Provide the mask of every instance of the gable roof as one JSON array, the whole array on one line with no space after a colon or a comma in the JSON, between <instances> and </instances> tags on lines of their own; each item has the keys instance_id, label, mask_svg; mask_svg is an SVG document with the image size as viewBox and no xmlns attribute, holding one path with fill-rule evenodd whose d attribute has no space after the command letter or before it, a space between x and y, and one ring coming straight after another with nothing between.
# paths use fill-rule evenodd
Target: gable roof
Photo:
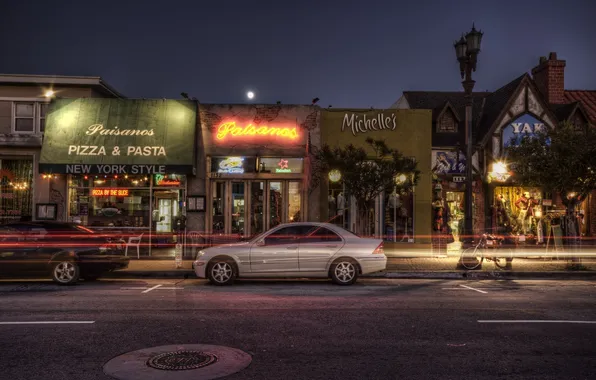
<instances>
[{"instance_id":1,"label":"gable roof","mask_svg":"<svg viewBox=\"0 0 596 380\"><path fill-rule=\"evenodd\" d=\"M417 91L405 91L403 93L411 109L428 109L432 110L432 124L433 128L432 135L432 147L449 147L459 145L463 147L465 140L465 112L466 100L464 92ZM454 111L458 125L458 129L456 133L450 132L437 132L437 124L438 118L446 108L450 108ZM484 98L491 93L487 92L475 92L472 94L473 100L473 120L478 120L482 107Z\"/></svg>"},{"instance_id":2,"label":"gable roof","mask_svg":"<svg viewBox=\"0 0 596 380\"><path fill-rule=\"evenodd\" d=\"M568 102L581 102L583 108L587 114L587 116L591 119L591 123L596 125L596 90L564 90L564 99Z\"/></svg>"},{"instance_id":3,"label":"gable roof","mask_svg":"<svg viewBox=\"0 0 596 380\"><path fill-rule=\"evenodd\" d=\"M529 79L529 75L525 72L524 74L491 93L486 99L486 102L479 122L476 128L475 141L486 138L496 120L504 113L508 112L508 104L513 101L513 97L517 92L525 78Z\"/></svg>"}]
</instances>

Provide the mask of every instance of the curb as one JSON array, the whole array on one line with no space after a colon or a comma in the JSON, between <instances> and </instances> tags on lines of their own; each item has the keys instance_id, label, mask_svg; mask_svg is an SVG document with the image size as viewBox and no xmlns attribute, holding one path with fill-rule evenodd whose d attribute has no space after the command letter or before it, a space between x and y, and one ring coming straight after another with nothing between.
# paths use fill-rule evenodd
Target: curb
<instances>
[{"instance_id":1,"label":"curb","mask_svg":"<svg viewBox=\"0 0 596 380\"><path fill-rule=\"evenodd\" d=\"M582 279L596 279L596 271L568 271L534 272L530 271L524 272L500 271L496 272L482 271L438 271L436 272L383 272L360 276L362 278L414 279L571 279L575 280ZM177 278L181 279L196 278L194 271L190 270L147 271L139 271L117 271L106 273L102 278L128 279L141 278Z\"/></svg>"},{"instance_id":2,"label":"curb","mask_svg":"<svg viewBox=\"0 0 596 380\"><path fill-rule=\"evenodd\" d=\"M498 271L499 272L477 271L446 271L442 272L384 272L361 276L363 278L421 279L571 279L575 280L582 279L596 279L596 272L592 271L563 271L541 272L530 271L524 272Z\"/></svg>"}]
</instances>

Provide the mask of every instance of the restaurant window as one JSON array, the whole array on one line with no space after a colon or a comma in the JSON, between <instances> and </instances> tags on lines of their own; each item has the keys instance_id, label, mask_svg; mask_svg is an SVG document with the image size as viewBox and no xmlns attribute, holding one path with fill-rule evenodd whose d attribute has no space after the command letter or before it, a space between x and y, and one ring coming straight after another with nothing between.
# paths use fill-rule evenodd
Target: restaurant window
<instances>
[{"instance_id":1,"label":"restaurant window","mask_svg":"<svg viewBox=\"0 0 596 380\"><path fill-rule=\"evenodd\" d=\"M71 175L68 182L69 188L69 220L86 226L102 227L150 228L158 233L170 233L174 232L175 219L180 215L180 204L184 198L185 176L181 175L158 175L153 176L145 175L116 175L112 176L92 175Z\"/></svg>"},{"instance_id":2,"label":"restaurant window","mask_svg":"<svg viewBox=\"0 0 596 380\"><path fill-rule=\"evenodd\" d=\"M0 223L4 224L17 221L32 220L32 197L33 163L32 159L6 159L2 158L0 161Z\"/></svg>"},{"instance_id":3,"label":"restaurant window","mask_svg":"<svg viewBox=\"0 0 596 380\"><path fill-rule=\"evenodd\" d=\"M43 133L45 129L45 121L48 104L39 102L13 102L13 132L18 133Z\"/></svg>"}]
</instances>

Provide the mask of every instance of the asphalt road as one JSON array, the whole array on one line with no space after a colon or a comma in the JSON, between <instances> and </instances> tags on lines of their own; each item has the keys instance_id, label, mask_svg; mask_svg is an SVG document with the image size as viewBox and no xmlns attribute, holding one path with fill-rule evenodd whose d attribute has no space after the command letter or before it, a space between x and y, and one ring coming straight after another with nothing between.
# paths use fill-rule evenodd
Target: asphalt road
<instances>
[{"instance_id":1,"label":"asphalt road","mask_svg":"<svg viewBox=\"0 0 596 380\"><path fill-rule=\"evenodd\" d=\"M114 280L63 287L44 281L0 282L0 379L78 379L111 379L103 373L103 365L117 355L153 346L196 343L235 347L251 354L254 360L248 368L225 379L593 379L596 372L596 281L485 281L364 279L350 287L338 287L326 281L241 281L230 287L214 287L201 280L188 280ZM50 321L88 321L83 324L21 324Z\"/></svg>"}]
</instances>

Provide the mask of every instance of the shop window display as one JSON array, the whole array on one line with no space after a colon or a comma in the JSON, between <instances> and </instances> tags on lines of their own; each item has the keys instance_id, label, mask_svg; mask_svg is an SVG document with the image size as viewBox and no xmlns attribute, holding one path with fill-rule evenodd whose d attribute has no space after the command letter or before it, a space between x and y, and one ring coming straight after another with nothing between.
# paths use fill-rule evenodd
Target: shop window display
<instances>
[{"instance_id":1,"label":"shop window display","mask_svg":"<svg viewBox=\"0 0 596 380\"><path fill-rule=\"evenodd\" d=\"M413 192L393 192L385 195L384 222L384 240L396 242L411 242L414 237L413 224Z\"/></svg>"},{"instance_id":2,"label":"shop window display","mask_svg":"<svg viewBox=\"0 0 596 380\"><path fill-rule=\"evenodd\" d=\"M504 233L525 236L542 244L544 235L544 225L542 203L542 193L540 189L533 188L513 187L495 187L495 193L494 216L497 233Z\"/></svg>"}]
</instances>

